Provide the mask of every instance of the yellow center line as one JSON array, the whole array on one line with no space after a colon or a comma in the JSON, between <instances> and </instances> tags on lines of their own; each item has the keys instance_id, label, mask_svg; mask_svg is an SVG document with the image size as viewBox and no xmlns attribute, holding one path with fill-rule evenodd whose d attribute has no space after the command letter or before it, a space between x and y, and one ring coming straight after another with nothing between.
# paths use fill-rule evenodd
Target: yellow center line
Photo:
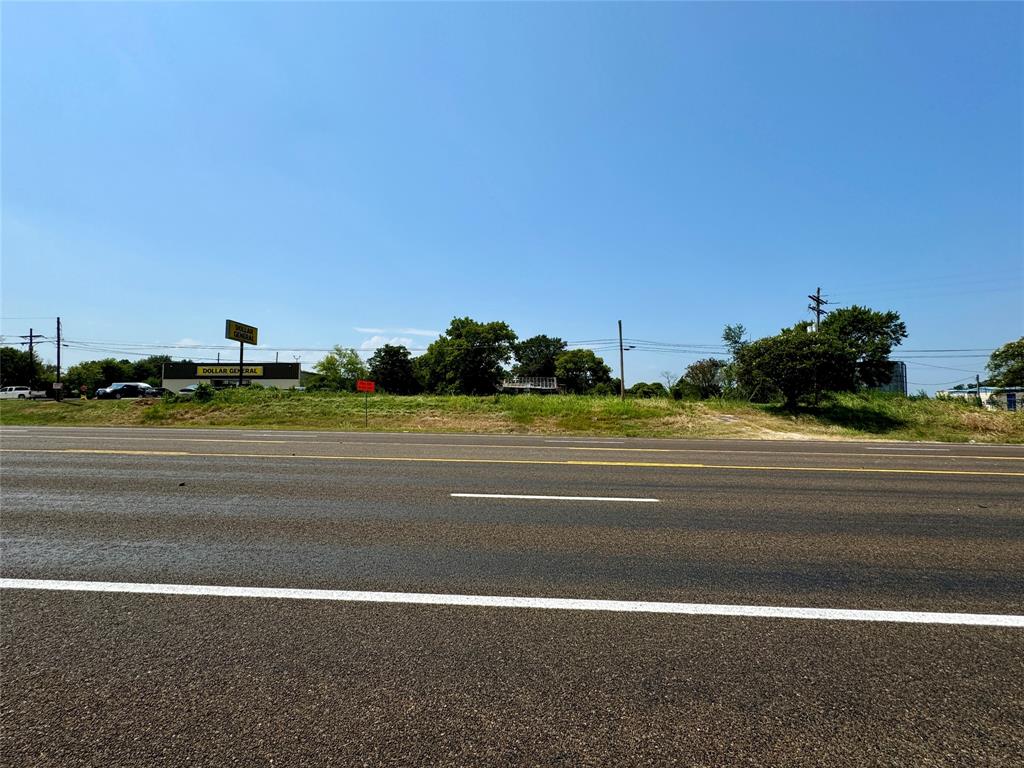
<instances>
[{"instance_id":1,"label":"yellow center line","mask_svg":"<svg viewBox=\"0 0 1024 768\"><path fill-rule=\"evenodd\" d=\"M287 454L208 453L179 451L161 451L102 449L20 449L0 448L3 453L39 453L179 457L274 459L303 459L328 461L487 464L575 466L656 468L669 469L709 469L755 471L817 472L882 474L1024 477L1024 472L1005 472L962 470L796 466L725 465L698 463L684 463L523 459L448 458L444 457L394 457Z\"/></svg>"},{"instance_id":2,"label":"yellow center line","mask_svg":"<svg viewBox=\"0 0 1024 768\"><path fill-rule=\"evenodd\" d=\"M764 449L655 448L647 447L605 447L514 444L398 442L394 441L368 441L359 444L371 446L424 447L514 450L519 449L557 451L578 451L624 453L689 453L712 454L773 454L784 453L788 456L819 456L865 458L930 459L961 459L985 461L1024 461L1024 456L988 456L955 454L875 453L845 452L779 451ZM349 440L267 439L217 438L144 436L40 435L31 435L52 440L156 441L175 442L262 444L304 444L333 445L357 442Z\"/></svg>"}]
</instances>

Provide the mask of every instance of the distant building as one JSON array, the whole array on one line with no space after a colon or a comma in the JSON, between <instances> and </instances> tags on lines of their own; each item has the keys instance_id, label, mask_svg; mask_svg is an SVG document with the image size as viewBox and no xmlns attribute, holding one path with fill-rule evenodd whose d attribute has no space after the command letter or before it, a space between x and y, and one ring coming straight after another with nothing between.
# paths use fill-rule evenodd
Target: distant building
<instances>
[{"instance_id":1,"label":"distant building","mask_svg":"<svg viewBox=\"0 0 1024 768\"><path fill-rule=\"evenodd\" d=\"M557 394L559 390L556 377L510 377L503 382L500 388L502 392L514 394L520 393Z\"/></svg>"},{"instance_id":2,"label":"distant building","mask_svg":"<svg viewBox=\"0 0 1024 768\"><path fill-rule=\"evenodd\" d=\"M1024 396L1024 387L1008 387L1004 388L985 386L962 389L940 390L935 393L937 398L961 399L973 401L978 399L984 407L994 410L1003 410L1016 411L1021 410L1021 401Z\"/></svg>"},{"instance_id":3,"label":"distant building","mask_svg":"<svg viewBox=\"0 0 1024 768\"><path fill-rule=\"evenodd\" d=\"M178 392L186 386L202 383L208 383L215 387L233 386L238 384L239 374L239 364L165 363L162 368L162 386L174 392ZM301 375L299 363L274 363L246 362L242 374L242 385L258 384L265 387L284 389L300 386Z\"/></svg>"},{"instance_id":4,"label":"distant building","mask_svg":"<svg viewBox=\"0 0 1024 768\"><path fill-rule=\"evenodd\" d=\"M906 396L908 393L907 368L905 363L901 361L890 361L891 367L891 378L889 383L870 388L875 391L886 392L893 392Z\"/></svg>"}]
</instances>

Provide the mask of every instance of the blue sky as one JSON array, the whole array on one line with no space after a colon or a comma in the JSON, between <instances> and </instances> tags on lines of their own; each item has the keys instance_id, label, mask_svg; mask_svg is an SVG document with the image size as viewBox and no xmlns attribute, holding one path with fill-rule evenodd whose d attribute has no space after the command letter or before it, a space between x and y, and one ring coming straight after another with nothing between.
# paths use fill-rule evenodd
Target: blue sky
<instances>
[{"instance_id":1,"label":"blue sky","mask_svg":"<svg viewBox=\"0 0 1024 768\"><path fill-rule=\"evenodd\" d=\"M83 351L81 341L113 351L184 341L221 345L225 317L260 326L262 346L313 363L332 344L360 347L395 338L421 348L456 315L508 322L522 338L543 332L573 341L613 338L622 318L626 337L678 344L718 344L723 324L742 322L756 338L808 317L806 296L818 286L838 306L854 303L899 311L910 329L907 350L990 349L1024 334L1024 6L1017 4L59 4L2 4L2 328L6 340L33 327L52 335L51 315L63 317L69 362L109 354ZM909 353L911 389L929 389L983 372L985 353ZM627 353L627 383L679 373L699 355L635 350Z\"/></svg>"}]
</instances>

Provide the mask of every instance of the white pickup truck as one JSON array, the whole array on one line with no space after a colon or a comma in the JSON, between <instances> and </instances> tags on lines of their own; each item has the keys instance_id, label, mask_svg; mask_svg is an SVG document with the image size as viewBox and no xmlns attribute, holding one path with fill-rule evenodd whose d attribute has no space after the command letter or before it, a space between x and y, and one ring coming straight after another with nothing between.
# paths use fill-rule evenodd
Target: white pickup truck
<instances>
[{"instance_id":1,"label":"white pickup truck","mask_svg":"<svg viewBox=\"0 0 1024 768\"><path fill-rule=\"evenodd\" d=\"M35 391L26 386L5 386L0 389L0 399L45 399L48 394L44 391Z\"/></svg>"}]
</instances>

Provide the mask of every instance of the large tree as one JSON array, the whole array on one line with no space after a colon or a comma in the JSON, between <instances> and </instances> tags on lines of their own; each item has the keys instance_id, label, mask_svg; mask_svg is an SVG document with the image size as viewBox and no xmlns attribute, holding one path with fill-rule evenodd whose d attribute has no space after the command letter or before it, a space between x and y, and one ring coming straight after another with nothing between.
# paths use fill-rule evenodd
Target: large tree
<instances>
[{"instance_id":1,"label":"large tree","mask_svg":"<svg viewBox=\"0 0 1024 768\"><path fill-rule=\"evenodd\" d=\"M986 366L990 374L989 384L998 387L1024 387L1024 336L1015 341L1009 342L993 352Z\"/></svg>"},{"instance_id":2,"label":"large tree","mask_svg":"<svg viewBox=\"0 0 1024 768\"><path fill-rule=\"evenodd\" d=\"M14 347L6 346L0 348L0 386L34 386L39 375L40 364L37 358L30 356L28 352L20 350Z\"/></svg>"},{"instance_id":3,"label":"large tree","mask_svg":"<svg viewBox=\"0 0 1024 768\"><path fill-rule=\"evenodd\" d=\"M567 392L580 394L588 392L600 385L609 383L611 379L611 369L590 349L577 349L564 352L556 358L555 374L559 383Z\"/></svg>"},{"instance_id":4,"label":"large tree","mask_svg":"<svg viewBox=\"0 0 1024 768\"><path fill-rule=\"evenodd\" d=\"M820 322L820 333L835 338L847 347L856 360L856 375L860 384L870 387L886 384L891 380L892 366L889 357L893 347L898 346L907 335L906 327L896 311L878 312L865 307L856 305L832 311Z\"/></svg>"},{"instance_id":5,"label":"large tree","mask_svg":"<svg viewBox=\"0 0 1024 768\"><path fill-rule=\"evenodd\" d=\"M357 352L353 349L337 345L328 354L314 365L314 371L320 375L319 387L325 389L354 391L356 379L365 378L368 374L368 370Z\"/></svg>"},{"instance_id":6,"label":"large tree","mask_svg":"<svg viewBox=\"0 0 1024 768\"><path fill-rule=\"evenodd\" d=\"M776 335L749 343L737 354L737 371L740 384L753 394L776 390L782 394L785 407L792 410L797 407L801 398L818 391L842 391L856 388L857 358L849 346L838 338L827 334L810 332L806 324L799 324Z\"/></svg>"},{"instance_id":7,"label":"large tree","mask_svg":"<svg viewBox=\"0 0 1024 768\"><path fill-rule=\"evenodd\" d=\"M732 325L726 325L723 330L722 337L724 343L730 354L733 359L743 347L750 343L745 337L747 332L745 326L741 324L736 324Z\"/></svg>"},{"instance_id":8,"label":"large tree","mask_svg":"<svg viewBox=\"0 0 1024 768\"><path fill-rule=\"evenodd\" d=\"M722 339L729 353L729 357L720 373L723 393L728 390L733 394L747 396L748 393L742 392L738 384L736 358L739 353L750 341L746 338L747 332L744 325L738 323L731 325L726 325L723 330ZM675 389L681 392L686 389L693 390L694 388L688 382L685 388L678 382Z\"/></svg>"},{"instance_id":9,"label":"large tree","mask_svg":"<svg viewBox=\"0 0 1024 768\"><path fill-rule=\"evenodd\" d=\"M111 358L106 358L100 360L84 361L68 368L63 377L63 382L68 392L79 392L84 385L86 393L90 395L100 388L108 386L113 383L140 380L135 377L136 372L133 363L126 359L118 360Z\"/></svg>"},{"instance_id":10,"label":"large tree","mask_svg":"<svg viewBox=\"0 0 1024 768\"><path fill-rule=\"evenodd\" d=\"M516 376L533 377L555 377L555 359L566 350L566 342L559 338L542 335L537 335L514 345L514 352L516 363L512 371Z\"/></svg>"},{"instance_id":11,"label":"large tree","mask_svg":"<svg viewBox=\"0 0 1024 768\"><path fill-rule=\"evenodd\" d=\"M168 363L172 361L172 357L165 355L153 355L134 362L132 366L132 380L136 381L149 383L153 386L160 386L162 382L162 367L164 363Z\"/></svg>"},{"instance_id":12,"label":"large tree","mask_svg":"<svg viewBox=\"0 0 1024 768\"><path fill-rule=\"evenodd\" d=\"M428 347L427 352L418 359L418 366L427 389L432 392L447 394L487 394L496 392L505 374L503 366L510 362L517 336L506 323L498 321L481 323L467 317L453 319L447 331Z\"/></svg>"},{"instance_id":13,"label":"large tree","mask_svg":"<svg viewBox=\"0 0 1024 768\"><path fill-rule=\"evenodd\" d=\"M728 364L722 360L714 358L707 358L692 363L686 370L680 380L690 384L696 389L701 399L721 396L726 381L725 372Z\"/></svg>"},{"instance_id":14,"label":"large tree","mask_svg":"<svg viewBox=\"0 0 1024 768\"><path fill-rule=\"evenodd\" d=\"M409 351L405 346L385 344L378 348L368 362L370 376L382 390L388 393L402 395L415 394L420 390L420 386L415 375L412 358Z\"/></svg>"}]
</instances>

